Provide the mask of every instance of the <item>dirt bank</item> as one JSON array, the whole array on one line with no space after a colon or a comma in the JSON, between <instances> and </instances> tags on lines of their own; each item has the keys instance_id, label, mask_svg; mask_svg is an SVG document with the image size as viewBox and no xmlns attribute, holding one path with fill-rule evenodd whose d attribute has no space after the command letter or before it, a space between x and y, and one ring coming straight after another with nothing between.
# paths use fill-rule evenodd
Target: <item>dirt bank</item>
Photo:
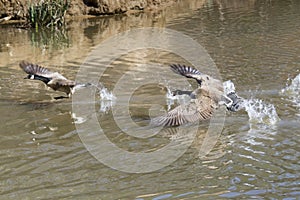
<instances>
[{"instance_id":1,"label":"dirt bank","mask_svg":"<svg viewBox=\"0 0 300 200\"><path fill-rule=\"evenodd\" d=\"M70 6L67 12L67 17L74 17L90 15L106 15L119 14L128 12L150 10L156 10L171 4L177 0L115 0L70 0ZM8 16L16 20L24 19L27 13L27 8L29 4L29 0L0 0L0 19Z\"/></svg>"}]
</instances>

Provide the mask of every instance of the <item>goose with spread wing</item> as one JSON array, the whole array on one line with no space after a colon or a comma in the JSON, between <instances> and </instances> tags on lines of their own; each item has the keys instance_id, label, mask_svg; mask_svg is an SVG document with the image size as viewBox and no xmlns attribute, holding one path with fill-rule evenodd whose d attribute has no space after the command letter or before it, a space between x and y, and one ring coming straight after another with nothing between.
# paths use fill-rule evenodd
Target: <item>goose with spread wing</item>
<instances>
[{"instance_id":1,"label":"goose with spread wing","mask_svg":"<svg viewBox=\"0 0 300 200\"><path fill-rule=\"evenodd\" d=\"M242 106L243 99L233 92L224 95L224 91L222 82L208 75L202 73L196 69L188 66L176 64L169 65L172 70L176 73L186 77L191 78L196 80L198 84L198 88L193 91L185 91L177 90L173 92L173 95L179 95L186 94L191 97L191 101L187 104L182 104L176 107L164 115L152 119L151 124L158 126L176 126L188 123L193 123L200 120L206 120L211 118L215 109L217 109L220 105L224 104L228 110L234 112L240 110Z\"/></svg>"},{"instance_id":2,"label":"goose with spread wing","mask_svg":"<svg viewBox=\"0 0 300 200\"><path fill-rule=\"evenodd\" d=\"M60 91L66 93L68 97L58 97L55 99L62 98L67 98L71 96L74 92L77 87L81 87L89 85L89 83L87 84L78 84L74 81L68 79L59 73L57 72L53 72L48 69L36 64L31 63L26 61L21 61L19 65L21 69L28 74L28 76L24 78L26 79L39 80L43 82L49 87L56 91Z\"/></svg>"}]
</instances>

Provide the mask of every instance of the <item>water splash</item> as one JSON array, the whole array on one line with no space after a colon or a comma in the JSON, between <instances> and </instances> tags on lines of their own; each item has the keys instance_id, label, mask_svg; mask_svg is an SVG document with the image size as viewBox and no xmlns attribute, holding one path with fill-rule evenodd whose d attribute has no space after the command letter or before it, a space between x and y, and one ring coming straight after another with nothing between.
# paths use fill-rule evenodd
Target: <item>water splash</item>
<instances>
[{"instance_id":1,"label":"water splash","mask_svg":"<svg viewBox=\"0 0 300 200\"><path fill-rule=\"evenodd\" d=\"M280 94L288 97L288 101L289 100L294 103L296 107L300 108L300 74L299 74L293 79L288 79L288 82L285 88L281 90Z\"/></svg>"},{"instance_id":2,"label":"water splash","mask_svg":"<svg viewBox=\"0 0 300 200\"><path fill-rule=\"evenodd\" d=\"M249 99L244 99L243 105L247 113L249 118L250 126L257 125L261 125L274 126L280 119L277 114L276 110L273 104L267 103L263 101L260 99L251 98ZM235 88L234 83L230 80L223 82L224 92L224 94L229 94L227 93L235 92Z\"/></svg>"},{"instance_id":3,"label":"water splash","mask_svg":"<svg viewBox=\"0 0 300 200\"><path fill-rule=\"evenodd\" d=\"M171 90L168 88L167 87L166 100L166 101L168 108L167 110L169 111L170 110L172 105L174 105L176 100L178 97L177 97L173 95Z\"/></svg>"},{"instance_id":4,"label":"water splash","mask_svg":"<svg viewBox=\"0 0 300 200\"><path fill-rule=\"evenodd\" d=\"M115 101L116 99L116 98L113 93L106 88L107 87L102 87L99 92L101 100L103 101L106 100L111 101Z\"/></svg>"},{"instance_id":5,"label":"water splash","mask_svg":"<svg viewBox=\"0 0 300 200\"><path fill-rule=\"evenodd\" d=\"M111 91L110 91L100 83L101 84L92 84L98 91L98 93L101 99L100 100L100 107L99 112L106 113L115 105L116 99L116 98ZM71 115L72 119L74 120L73 123L78 124L80 124L85 123L90 116L90 114L88 114L84 116L77 116L76 113L72 112Z\"/></svg>"},{"instance_id":6,"label":"water splash","mask_svg":"<svg viewBox=\"0 0 300 200\"><path fill-rule=\"evenodd\" d=\"M115 105L116 99L116 98L113 93L106 88L107 87L102 86L100 90L99 88L99 94L101 99L100 102L100 107L99 111L105 113L106 113Z\"/></svg>"},{"instance_id":7,"label":"water splash","mask_svg":"<svg viewBox=\"0 0 300 200\"><path fill-rule=\"evenodd\" d=\"M232 92L235 92L235 88L234 83L230 80L223 82L224 94L228 94Z\"/></svg>"},{"instance_id":8,"label":"water splash","mask_svg":"<svg viewBox=\"0 0 300 200\"><path fill-rule=\"evenodd\" d=\"M249 123L250 121L251 125L258 124L263 125L261 124L272 126L276 125L276 124L280 119L277 114L276 110L273 104L267 103L263 101L260 99L248 99L250 100L245 100L245 109L248 114L249 118Z\"/></svg>"},{"instance_id":9,"label":"water splash","mask_svg":"<svg viewBox=\"0 0 300 200\"><path fill-rule=\"evenodd\" d=\"M185 104L189 103L191 99L189 95L183 94L185 95L173 95L171 89L167 88L166 98L166 102L168 107L168 111L171 110L173 104L174 105L176 103L182 105L180 104Z\"/></svg>"},{"instance_id":10,"label":"water splash","mask_svg":"<svg viewBox=\"0 0 300 200\"><path fill-rule=\"evenodd\" d=\"M74 120L73 123L77 124L81 124L85 122L87 119L83 117L79 117L75 114L77 113L72 112L71 115L72 119Z\"/></svg>"}]
</instances>

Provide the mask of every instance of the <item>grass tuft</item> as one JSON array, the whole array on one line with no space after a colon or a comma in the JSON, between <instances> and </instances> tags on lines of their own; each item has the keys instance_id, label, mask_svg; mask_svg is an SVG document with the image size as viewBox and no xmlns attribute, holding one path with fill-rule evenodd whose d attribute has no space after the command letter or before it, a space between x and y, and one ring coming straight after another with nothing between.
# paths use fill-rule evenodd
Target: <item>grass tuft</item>
<instances>
[{"instance_id":1,"label":"grass tuft","mask_svg":"<svg viewBox=\"0 0 300 200\"><path fill-rule=\"evenodd\" d=\"M65 15L67 10L69 6L69 0L41 0L36 3L29 5L28 10L27 20L28 22L31 27L35 27L37 29L45 27L49 28L50 27L60 27L64 25L65 21Z\"/></svg>"}]
</instances>

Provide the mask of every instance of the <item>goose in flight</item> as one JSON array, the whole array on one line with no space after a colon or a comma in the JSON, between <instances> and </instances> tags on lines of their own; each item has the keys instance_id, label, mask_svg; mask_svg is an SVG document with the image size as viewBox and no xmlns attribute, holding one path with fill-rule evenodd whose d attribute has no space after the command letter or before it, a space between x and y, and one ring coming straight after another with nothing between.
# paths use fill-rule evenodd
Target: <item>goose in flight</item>
<instances>
[{"instance_id":1,"label":"goose in flight","mask_svg":"<svg viewBox=\"0 0 300 200\"><path fill-rule=\"evenodd\" d=\"M19 65L21 69L28 74L28 76L24 78L26 79L39 80L43 82L49 87L56 91L60 91L66 93L68 97L57 97L54 99L65 98L69 98L74 92L78 87L84 87L90 85L89 83L87 84L78 84L74 81L68 79L64 77L64 76L57 72L53 72L48 69L43 67L36 64L30 63L26 61L21 61Z\"/></svg>"},{"instance_id":2,"label":"goose in flight","mask_svg":"<svg viewBox=\"0 0 300 200\"><path fill-rule=\"evenodd\" d=\"M221 105L225 105L228 110L234 112L240 110L242 106L243 99L232 92L225 94L224 93L223 85L221 81L213 78L207 75L202 73L196 69L188 66L176 64L169 65L173 71L178 74L186 77L191 78L196 80L198 84L198 88L193 91L185 91L177 90L173 92L172 91L173 95L179 95L186 94L191 97L191 101L187 104L182 104L176 107L172 110L166 113L165 115L156 117L151 120L151 124L153 124L156 126L176 126L188 123L192 123L197 121L202 120L210 119L215 109L216 109Z\"/></svg>"}]
</instances>

